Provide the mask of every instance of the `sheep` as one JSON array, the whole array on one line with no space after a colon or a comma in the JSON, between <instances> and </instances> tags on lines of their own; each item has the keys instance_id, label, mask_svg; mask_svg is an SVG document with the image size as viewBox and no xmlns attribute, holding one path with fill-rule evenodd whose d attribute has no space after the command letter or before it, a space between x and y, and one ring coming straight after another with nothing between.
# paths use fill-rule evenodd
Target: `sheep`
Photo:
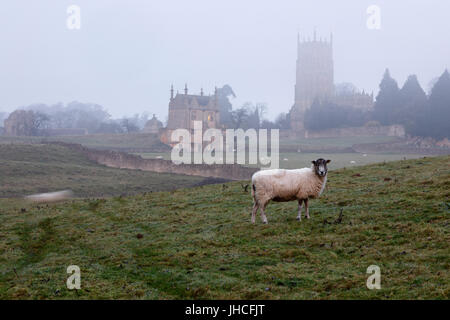
<instances>
[{"instance_id":1,"label":"sheep","mask_svg":"<svg viewBox=\"0 0 450 320\"><path fill-rule=\"evenodd\" d=\"M332 161L320 158L312 162L311 168L306 168L291 170L279 169L265 170L261 170L252 175L252 189L253 205L251 221L254 225L256 216L258 210L261 209L261 218L263 223L267 224L267 218L264 211L269 201L283 202L297 200L298 202L298 211L297 220L301 221L302 202L305 204L305 218L310 219L309 215L308 200L319 197L322 193L325 187L327 179L327 164Z\"/></svg>"},{"instance_id":2,"label":"sheep","mask_svg":"<svg viewBox=\"0 0 450 320\"><path fill-rule=\"evenodd\" d=\"M62 190L64 191L60 191L49 193L36 194L34 195L26 196L25 199L31 202L39 203L43 203L56 202L65 200L69 199L73 196L73 192L70 190Z\"/></svg>"}]
</instances>

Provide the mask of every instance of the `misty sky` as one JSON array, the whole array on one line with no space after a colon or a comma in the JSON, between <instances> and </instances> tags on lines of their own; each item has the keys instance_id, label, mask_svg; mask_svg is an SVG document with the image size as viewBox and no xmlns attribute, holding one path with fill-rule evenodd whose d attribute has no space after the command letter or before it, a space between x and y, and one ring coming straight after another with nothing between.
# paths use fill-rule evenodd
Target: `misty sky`
<instances>
[{"instance_id":1,"label":"misty sky","mask_svg":"<svg viewBox=\"0 0 450 320\"><path fill-rule=\"evenodd\" d=\"M297 30L303 36L312 36L315 27L319 36L328 36L332 30L334 38L335 83L353 82L358 88L376 92L385 68L389 68L393 77L402 85L409 74L417 74L422 87L427 90L430 81L450 66L450 0L413 1L409 0L384 1L374 0L317 1L183 0L176 1L112 0L4 0L0 6L0 87L0 111L12 111L18 107L36 103L66 103L74 100L101 104L115 117L146 111L157 114L160 119L166 119L171 82L181 92L186 81L191 93L199 93L202 86L206 93L213 93L214 86L231 85L237 96L232 102L235 109L247 101L268 103L268 119L281 112L288 112L293 103L295 78L296 42ZM69 30L66 25L67 8L71 3L81 7L81 30ZM381 30L369 30L366 25L368 5L377 4L381 9Z\"/></svg>"}]
</instances>

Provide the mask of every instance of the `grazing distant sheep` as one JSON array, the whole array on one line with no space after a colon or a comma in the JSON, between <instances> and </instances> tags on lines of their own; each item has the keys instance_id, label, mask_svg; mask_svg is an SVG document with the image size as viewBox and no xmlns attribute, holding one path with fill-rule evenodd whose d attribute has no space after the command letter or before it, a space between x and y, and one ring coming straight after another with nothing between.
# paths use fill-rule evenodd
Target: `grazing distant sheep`
<instances>
[{"instance_id":1,"label":"grazing distant sheep","mask_svg":"<svg viewBox=\"0 0 450 320\"><path fill-rule=\"evenodd\" d=\"M261 208L261 218L263 223L267 223L267 218L264 211L267 205L270 200L281 202L296 200L298 201L298 211L297 220L301 221L302 202L305 204L305 214L306 218L310 218L309 214L308 201L311 198L316 198L320 196L325 187L327 179L327 165L332 160L326 160L321 158L312 162L313 166L310 168L306 168L291 170L280 169L266 170L262 170L255 173L252 177L252 195L254 202L251 220L254 224L257 212Z\"/></svg>"},{"instance_id":2,"label":"grazing distant sheep","mask_svg":"<svg viewBox=\"0 0 450 320\"><path fill-rule=\"evenodd\" d=\"M45 193L32 195L25 197L25 199L31 202L42 203L54 202L61 201L69 199L73 196L73 192L69 190L63 190L65 191L61 191L49 193Z\"/></svg>"}]
</instances>

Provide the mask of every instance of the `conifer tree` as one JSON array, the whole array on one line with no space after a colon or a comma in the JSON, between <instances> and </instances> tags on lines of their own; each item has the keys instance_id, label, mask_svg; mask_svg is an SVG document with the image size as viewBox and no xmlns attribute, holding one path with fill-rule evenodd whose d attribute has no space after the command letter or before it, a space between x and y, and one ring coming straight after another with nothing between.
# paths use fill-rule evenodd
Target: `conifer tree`
<instances>
[{"instance_id":1,"label":"conifer tree","mask_svg":"<svg viewBox=\"0 0 450 320\"><path fill-rule=\"evenodd\" d=\"M388 69L386 69L382 80L380 84L380 90L376 98L373 114L373 118L378 121L383 125L390 125L395 123L395 116L398 112L400 101L399 89L396 81L391 77Z\"/></svg>"},{"instance_id":2,"label":"conifer tree","mask_svg":"<svg viewBox=\"0 0 450 320\"><path fill-rule=\"evenodd\" d=\"M447 69L445 70L433 87L429 99L429 110L426 114L428 132L428 136L438 139L446 138L450 138L450 75Z\"/></svg>"},{"instance_id":3,"label":"conifer tree","mask_svg":"<svg viewBox=\"0 0 450 320\"><path fill-rule=\"evenodd\" d=\"M403 124L407 133L411 135L424 135L423 127L419 124L420 120L428 110L428 104L427 95L418 82L416 75L410 75L403 86L400 91L400 105L394 117L397 123Z\"/></svg>"}]
</instances>

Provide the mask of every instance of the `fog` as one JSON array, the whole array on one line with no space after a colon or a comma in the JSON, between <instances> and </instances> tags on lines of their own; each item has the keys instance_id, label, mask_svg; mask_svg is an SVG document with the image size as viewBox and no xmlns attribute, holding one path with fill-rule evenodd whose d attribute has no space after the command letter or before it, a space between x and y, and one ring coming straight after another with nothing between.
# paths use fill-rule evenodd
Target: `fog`
<instances>
[{"instance_id":1,"label":"fog","mask_svg":"<svg viewBox=\"0 0 450 320\"><path fill-rule=\"evenodd\" d=\"M409 74L416 74L423 88L427 91L430 82L450 66L450 19L450 2L443 0L421 1L382 1L378 0L328 1L205 1L173 1L103 0L51 1L7 0L0 5L0 38L2 42L0 53L0 112L9 112L19 107L36 103L50 103L78 101L103 105L115 117L144 112L155 113L162 120L166 119L171 84L181 92L186 82L190 92L214 93L214 87L229 84L238 96L231 101L236 109L246 101L268 103L267 117L273 119L279 112L288 112L294 101L294 93L297 32L301 37L312 37L315 28L319 37L327 37L333 32L335 83L351 82L361 89L376 93L385 68L389 68L392 76L402 85ZM67 29L68 5L77 4L81 10L81 28L76 30ZM374 4L381 9L380 30L367 28L367 7Z\"/></svg>"}]
</instances>

